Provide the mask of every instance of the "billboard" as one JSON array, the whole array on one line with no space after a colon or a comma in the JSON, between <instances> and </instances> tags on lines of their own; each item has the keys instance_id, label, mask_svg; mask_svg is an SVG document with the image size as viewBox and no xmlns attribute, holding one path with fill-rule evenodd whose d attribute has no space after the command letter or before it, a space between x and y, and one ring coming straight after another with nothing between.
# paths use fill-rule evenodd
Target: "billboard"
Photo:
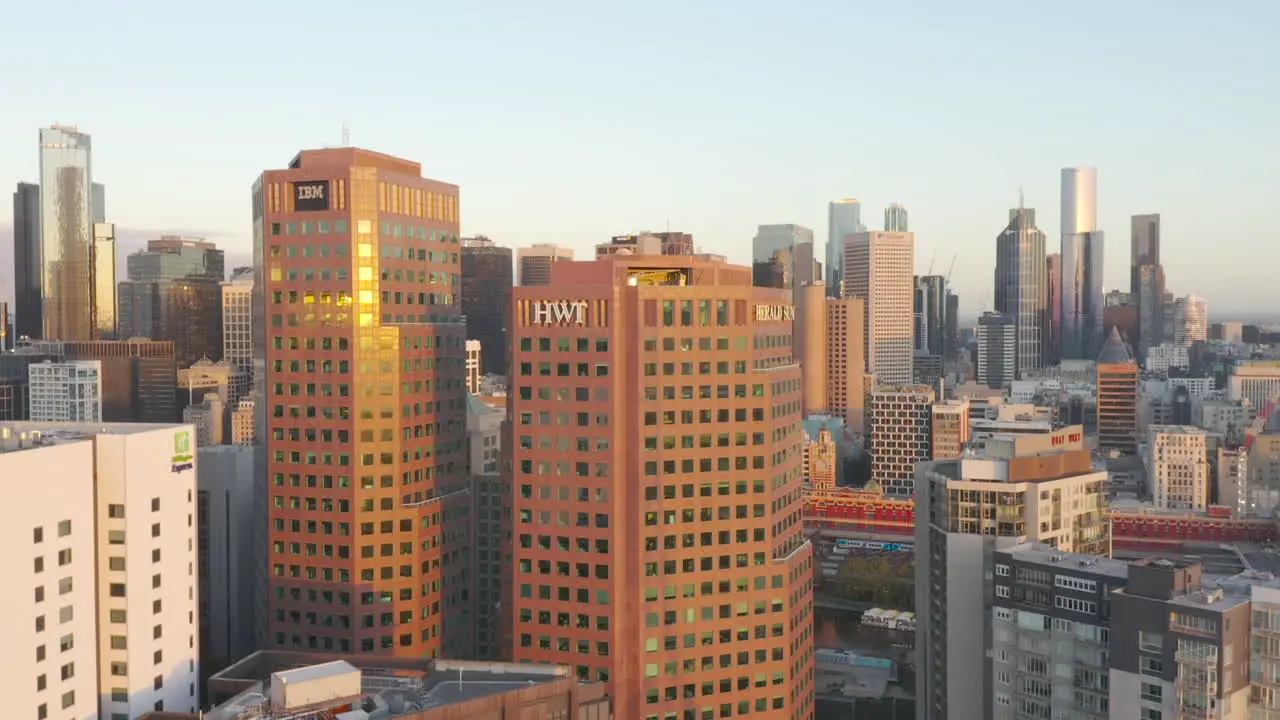
<instances>
[{"instance_id":1,"label":"billboard","mask_svg":"<svg viewBox=\"0 0 1280 720\"><path fill-rule=\"evenodd\" d=\"M297 182L293 184L294 192L294 205L295 211L324 211L329 209L329 197L330 183L327 179L319 181Z\"/></svg>"}]
</instances>

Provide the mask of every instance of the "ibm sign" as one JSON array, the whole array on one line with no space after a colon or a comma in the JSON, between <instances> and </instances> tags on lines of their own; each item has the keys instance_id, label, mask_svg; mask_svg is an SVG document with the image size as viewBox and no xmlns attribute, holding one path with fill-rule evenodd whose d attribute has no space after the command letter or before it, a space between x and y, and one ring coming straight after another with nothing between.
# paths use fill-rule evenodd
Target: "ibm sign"
<instances>
[{"instance_id":1,"label":"ibm sign","mask_svg":"<svg viewBox=\"0 0 1280 720\"><path fill-rule=\"evenodd\" d=\"M570 325L585 326L587 318L587 301L536 301L531 303L531 325L552 326L565 326Z\"/></svg>"},{"instance_id":2,"label":"ibm sign","mask_svg":"<svg viewBox=\"0 0 1280 720\"><path fill-rule=\"evenodd\" d=\"M330 185L329 181L294 182L294 206L296 211L324 211L329 209L329 193Z\"/></svg>"}]
</instances>

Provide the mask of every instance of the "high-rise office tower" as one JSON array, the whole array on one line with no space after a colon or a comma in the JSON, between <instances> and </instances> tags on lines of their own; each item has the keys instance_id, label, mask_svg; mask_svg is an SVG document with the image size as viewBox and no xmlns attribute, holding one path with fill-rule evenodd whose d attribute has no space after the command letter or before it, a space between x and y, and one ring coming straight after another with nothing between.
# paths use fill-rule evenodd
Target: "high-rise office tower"
<instances>
[{"instance_id":1,"label":"high-rise office tower","mask_svg":"<svg viewBox=\"0 0 1280 720\"><path fill-rule=\"evenodd\" d=\"M991 649L992 599L986 590L991 580L995 552L1029 541L1048 543L1065 552L1110 556L1111 546L1107 507L1107 472L1094 469L1090 452L1079 445L1067 450L1047 451L1048 442L1033 444L1032 455L1018 448L1021 438L999 436L987 440L980 455L955 460L923 462L916 467L916 523L917 717L923 720L986 720L995 716L987 650Z\"/></svg>"},{"instance_id":2,"label":"high-rise office tower","mask_svg":"<svg viewBox=\"0 0 1280 720\"><path fill-rule=\"evenodd\" d=\"M460 291L461 309L466 318L467 338L481 341L480 371L485 374L507 375L510 352L511 305L513 281L512 256L510 248L497 245L487 237L462 238L461 263L461 287Z\"/></svg>"},{"instance_id":3,"label":"high-rise office tower","mask_svg":"<svg viewBox=\"0 0 1280 720\"><path fill-rule=\"evenodd\" d=\"M778 224L774 225L760 225L752 242L753 282L756 286L782 288L798 292L798 288L820 280L815 259L813 230L794 224Z\"/></svg>"},{"instance_id":4,"label":"high-rise office tower","mask_svg":"<svg viewBox=\"0 0 1280 720\"><path fill-rule=\"evenodd\" d=\"M1006 314L995 312L986 312L980 317L976 331L977 349L977 381L993 389L1008 388L1017 377L1018 345L1018 329L1015 317Z\"/></svg>"},{"instance_id":5,"label":"high-rise office tower","mask_svg":"<svg viewBox=\"0 0 1280 720\"><path fill-rule=\"evenodd\" d=\"M934 391L926 386L882 387L868 393L867 421L869 448L871 456L871 480L879 485L886 495L908 498L912 496L915 484L915 464L931 458L931 430L932 406L936 399Z\"/></svg>"},{"instance_id":6,"label":"high-rise office tower","mask_svg":"<svg viewBox=\"0 0 1280 720\"><path fill-rule=\"evenodd\" d=\"M1172 340L1173 344L1184 347L1189 347L1198 342L1203 342L1207 339L1208 321L1208 301L1192 294L1173 301L1173 327Z\"/></svg>"},{"instance_id":7,"label":"high-rise office tower","mask_svg":"<svg viewBox=\"0 0 1280 720\"><path fill-rule=\"evenodd\" d=\"M1163 343L1165 279L1160 260L1160 214L1147 214L1131 216L1131 247L1130 292L1138 308L1139 320L1136 341L1139 360L1144 361L1150 348L1156 347Z\"/></svg>"},{"instance_id":8,"label":"high-rise office tower","mask_svg":"<svg viewBox=\"0 0 1280 720\"><path fill-rule=\"evenodd\" d=\"M867 231L861 220L861 204L856 199L844 199L830 202L828 210L828 236L825 254L827 294L833 297L842 297L841 290L843 278L844 240L847 236Z\"/></svg>"},{"instance_id":9,"label":"high-rise office tower","mask_svg":"<svg viewBox=\"0 0 1280 720\"><path fill-rule=\"evenodd\" d=\"M854 234L846 239L844 296L864 299L864 326L867 372L874 375L877 385L898 386L911 384L912 378L913 344L913 309L914 290L913 259L914 239L911 233L873 232Z\"/></svg>"},{"instance_id":10,"label":"high-rise office tower","mask_svg":"<svg viewBox=\"0 0 1280 720\"><path fill-rule=\"evenodd\" d=\"M539 286L549 284L552 266L558 262L574 260L574 251L570 248L548 243L539 243L528 247L518 248L516 252L517 260L517 281L520 286Z\"/></svg>"},{"instance_id":11,"label":"high-rise office tower","mask_svg":"<svg viewBox=\"0 0 1280 720\"><path fill-rule=\"evenodd\" d=\"M959 296L948 287L946 295L946 311L944 321L945 334L944 357L947 361L954 361L957 351L961 346L958 321L959 305Z\"/></svg>"},{"instance_id":12,"label":"high-rise office tower","mask_svg":"<svg viewBox=\"0 0 1280 720\"><path fill-rule=\"evenodd\" d=\"M796 360L800 363L802 370L802 412L807 415L827 410L828 352L828 332L829 328L826 289L824 284L820 282L797 289L794 317L795 332L793 342Z\"/></svg>"},{"instance_id":13,"label":"high-rise office tower","mask_svg":"<svg viewBox=\"0 0 1280 720\"><path fill-rule=\"evenodd\" d=\"M884 232L898 232L902 233L909 232L908 219L908 214L906 208L897 203L892 203L884 210Z\"/></svg>"},{"instance_id":14,"label":"high-rise office tower","mask_svg":"<svg viewBox=\"0 0 1280 720\"><path fill-rule=\"evenodd\" d=\"M1098 446L1100 450L1116 450L1130 454L1136 453L1138 424L1138 366L1116 328L1112 328L1111 334L1097 358L1097 418Z\"/></svg>"},{"instance_id":15,"label":"high-rise office tower","mask_svg":"<svg viewBox=\"0 0 1280 720\"><path fill-rule=\"evenodd\" d=\"M1009 222L996 239L996 260L994 298L997 312L1012 318L1016 332L1015 372L1021 374L1040 368L1044 360L1045 325L1047 318L1049 294L1044 233L1037 228L1035 221L1035 209L1020 207L1009 212Z\"/></svg>"},{"instance_id":16,"label":"high-rise office tower","mask_svg":"<svg viewBox=\"0 0 1280 720\"><path fill-rule=\"evenodd\" d=\"M40 221L40 188L38 184L19 183L13 197L14 235L13 240L14 278L14 337L40 339L43 334L43 306Z\"/></svg>"},{"instance_id":17,"label":"high-rise office tower","mask_svg":"<svg viewBox=\"0 0 1280 720\"><path fill-rule=\"evenodd\" d=\"M94 216L103 211L94 207L94 189L91 180L91 143L89 135L68 127L55 126L40 130L40 163L41 167L39 241L38 245L43 331L43 338L74 341L100 339L95 330L95 319L110 312L104 307L100 313L96 305L109 299L98 297L97 265L95 261Z\"/></svg>"},{"instance_id":18,"label":"high-rise office tower","mask_svg":"<svg viewBox=\"0 0 1280 720\"><path fill-rule=\"evenodd\" d=\"M608 682L616 718L691 717L717 705L768 719L813 718L811 552L800 521L804 433L801 414L801 370L793 358L791 292L751 286L751 269L696 257L615 255L594 262L556 265L550 287L516 287L513 369L509 399L511 447L508 469L513 505L513 579L503 606L513 637L514 661L571 665L581 677ZM760 632L745 630L739 611L752 615ZM749 440L734 447L734 434ZM759 684L750 677L777 678Z\"/></svg>"},{"instance_id":19,"label":"high-rise office tower","mask_svg":"<svg viewBox=\"0 0 1280 720\"><path fill-rule=\"evenodd\" d=\"M1044 353L1041 367L1051 367L1059 364L1061 359L1060 341L1061 333L1062 285L1062 274L1061 255L1056 253L1046 255L1047 307L1046 311Z\"/></svg>"},{"instance_id":20,"label":"high-rise office tower","mask_svg":"<svg viewBox=\"0 0 1280 720\"><path fill-rule=\"evenodd\" d=\"M1061 261L1062 265L1061 354L1064 359L1091 359L1096 355L1103 339L1103 278L1104 236L1097 226L1097 176L1095 168L1066 168L1062 170L1061 215Z\"/></svg>"},{"instance_id":21,"label":"high-rise office tower","mask_svg":"<svg viewBox=\"0 0 1280 720\"><path fill-rule=\"evenodd\" d=\"M423 656L466 656L473 636L467 602L470 553L467 532L466 392L464 382L465 327L458 303L459 187L423 177L420 164L355 147L301 151L285 169L265 171L253 186L255 277L255 364L261 363L259 437L266 442L266 481L270 487L271 589L269 647Z\"/></svg>"},{"instance_id":22,"label":"high-rise office tower","mask_svg":"<svg viewBox=\"0 0 1280 720\"><path fill-rule=\"evenodd\" d=\"M915 338L915 351L930 355L942 356L945 350L946 304L946 279L940 275L928 275L914 277L916 299Z\"/></svg>"},{"instance_id":23,"label":"high-rise office tower","mask_svg":"<svg viewBox=\"0 0 1280 720\"><path fill-rule=\"evenodd\" d=\"M864 300L860 298L829 298L827 304L827 378L826 385L827 397L826 408L830 414L843 418L847 427L857 433L863 433L866 390L865 345L866 340L863 325L866 318Z\"/></svg>"},{"instance_id":24,"label":"high-rise office tower","mask_svg":"<svg viewBox=\"0 0 1280 720\"><path fill-rule=\"evenodd\" d=\"M119 325L122 336L174 341L176 362L184 368L205 357L215 360L222 358L222 283L225 278L225 254L212 243L202 239L173 236L148 241L147 247L126 257L127 280L119 284ZM305 247L295 251L294 259L304 259L319 252L319 248Z\"/></svg>"}]
</instances>

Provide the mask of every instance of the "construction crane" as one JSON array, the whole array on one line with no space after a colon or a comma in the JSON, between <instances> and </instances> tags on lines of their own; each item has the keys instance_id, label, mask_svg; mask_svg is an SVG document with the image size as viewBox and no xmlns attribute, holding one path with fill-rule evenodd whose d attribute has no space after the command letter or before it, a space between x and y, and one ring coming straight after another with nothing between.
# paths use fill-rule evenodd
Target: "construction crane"
<instances>
[{"instance_id":1,"label":"construction crane","mask_svg":"<svg viewBox=\"0 0 1280 720\"><path fill-rule=\"evenodd\" d=\"M946 286L949 288L950 284L950 279L956 260L958 256L958 251L955 253L953 253L953 257L949 265L945 279Z\"/></svg>"},{"instance_id":2,"label":"construction crane","mask_svg":"<svg viewBox=\"0 0 1280 720\"><path fill-rule=\"evenodd\" d=\"M933 268L936 260L937 254L937 250L935 249L930 261L926 275L932 275Z\"/></svg>"}]
</instances>

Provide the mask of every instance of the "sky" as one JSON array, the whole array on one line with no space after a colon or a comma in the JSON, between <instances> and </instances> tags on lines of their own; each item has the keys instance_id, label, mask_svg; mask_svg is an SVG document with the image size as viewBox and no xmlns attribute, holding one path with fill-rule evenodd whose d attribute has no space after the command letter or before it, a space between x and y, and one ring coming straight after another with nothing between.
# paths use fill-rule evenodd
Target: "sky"
<instances>
[{"instance_id":1,"label":"sky","mask_svg":"<svg viewBox=\"0 0 1280 720\"><path fill-rule=\"evenodd\" d=\"M463 235L484 234L509 247L553 241L576 248L580 258L613 235L668 228L692 233L700 248L746 263L757 224L800 223L826 241L828 200L861 199L865 223L877 229L890 201L908 207L919 272L951 273L966 316L991 308L995 241L1021 191L1055 252L1059 241L1059 172L1065 166L1098 167L1100 226L1107 235L1105 286L1127 288L1130 214L1162 214L1163 259L1171 292L1207 296L1212 313L1273 310L1280 241L1273 218L1280 150L1275 127L1280 111L1280 2L1240 0L1218 6L1186 0L1075 0L1070 3L820 0L781 3L756 0L472 1L404 0L176 3L63 0L56 6L0 0L6 31L0 57L0 284L10 284L11 187L38 178L38 128L58 122L92 134L94 180L107 185L107 219L117 223L123 253L164 232L205 236L228 249L228 266L248 261L251 184L262 170L285 167L299 149L340 145L347 125L351 144L420 161L426 176L460 185Z\"/></svg>"}]
</instances>

